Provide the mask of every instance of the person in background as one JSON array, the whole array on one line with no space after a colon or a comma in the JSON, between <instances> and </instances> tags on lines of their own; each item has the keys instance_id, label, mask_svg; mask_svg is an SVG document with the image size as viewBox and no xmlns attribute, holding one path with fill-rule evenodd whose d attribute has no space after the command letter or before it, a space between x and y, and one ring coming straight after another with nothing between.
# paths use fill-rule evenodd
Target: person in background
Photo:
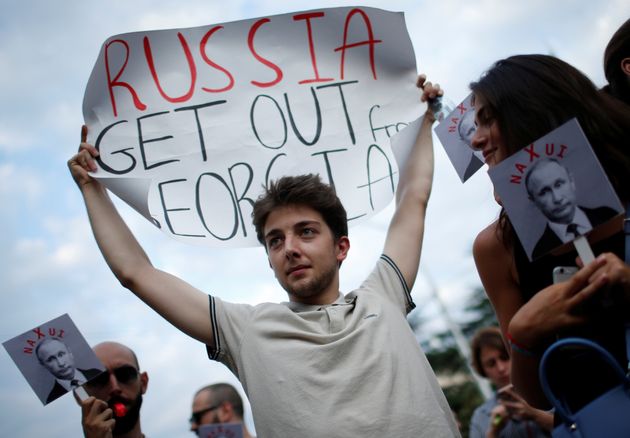
<instances>
[{"instance_id":1,"label":"person in background","mask_svg":"<svg viewBox=\"0 0 630 438\"><path fill-rule=\"evenodd\" d=\"M128 346L115 342L103 342L93 347L95 354L105 367L106 371L86 384L85 388L90 397L80 402L82 413L82 425L85 438L144 438L141 428L140 413L143 397L147 389L149 379L147 372L140 372L140 367L136 355Z\"/></svg>"},{"instance_id":2,"label":"person in background","mask_svg":"<svg viewBox=\"0 0 630 438\"><path fill-rule=\"evenodd\" d=\"M193 399L192 408L192 413L190 419L190 430L199 435L199 426L208 424L235 423L242 425L243 434L243 438L253 438L244 423L244 414L243 401L237 390L232 385L225 383L218 383L203 387L196 392Z\"/></svg>"},{"instance_id":3,"label":"person in background","mask_svg":"<svg viewBox=\"0 0 630 438\"><path fill-rule=\"evenodd\" d=\"M510 383L510 358L498 327L487 327L478 330L473 337L471 344L472 364L475 371L482 377L489 379L493 386L497 391L473 412L469 430L469 438L548 438L553 425L553 417L551 413L533 408L515 392Z\"/></svg>"}]
</instances>

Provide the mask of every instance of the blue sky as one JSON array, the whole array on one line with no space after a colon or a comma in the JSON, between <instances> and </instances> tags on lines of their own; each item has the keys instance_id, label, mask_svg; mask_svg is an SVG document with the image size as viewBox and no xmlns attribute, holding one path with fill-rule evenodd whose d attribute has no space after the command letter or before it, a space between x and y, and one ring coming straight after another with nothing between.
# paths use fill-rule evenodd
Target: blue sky
<instances>
[{"instance_id":1,"label":"blue sky","mask_svg":"<svg viewBox=\"0 0 630 438\"><path fill-rule=\"evenodd\" d=\"M80 197L64 164L78 146L83 91L102 42L111 35L132 31L196 26L323 7L358 5L354 2L264 1L82 1L0 1L0 153L0 248L0 340L5 340L63 313L69 314L91 344L106 340L117 340L133 347L151 378L143 409L143 430L153 438L190 437L187 426L192 393L206 383L234 379L222 366L208 362L203 346L177 331L116 282L95 246ZM418 68L442 85L451 99L458 102L468 94L467 85L499 58L520 53L553 53L584 71L598 85L603 85L602 59L604 46L614 31L630 14L630 4L625 0L581 1L461 1L363 1L363 5L405 12L408 29L415 49ZM417 305L426 315L437 315L436 306L431 302L427 279L429 274L449 308L456 314L470 291L479 281L469 252L476 233L495 218L498 210L484 169L462 186L436 140L436 175L428 215L420 278L413 292ZM262 249L215 250L186 246L161 234L136 213L122 204L120 209L157 267L181 276L202 290L242 302L283 301L286 297L273 278ZM43 408L6 353L0 354L0 420L4 435L16 438L40 436L59 437L80 436L80 411L70 396ZM352 251L342 270L342 290L348 290L359 283L379 254L391 212L390 207L367 222L351 229ZM437 318L429 326L440 326Z\"/></svg>"}]
</instances>

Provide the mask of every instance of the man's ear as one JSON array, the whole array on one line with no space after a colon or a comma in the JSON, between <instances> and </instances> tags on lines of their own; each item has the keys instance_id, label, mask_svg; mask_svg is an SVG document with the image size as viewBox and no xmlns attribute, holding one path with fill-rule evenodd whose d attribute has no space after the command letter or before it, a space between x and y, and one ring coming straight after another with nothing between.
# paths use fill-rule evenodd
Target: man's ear
<instances>
[{"instance_id":1,"label":"man's ear","mask_svg":"<svg viewBox=\"0 0 630 438\"><path fill-rule=\"evenodd\" d=\"M348 236L343 236L338 239L336 243L337 260L340 264L344 260L345 260L348 254L350 247L350 242Z\"/></svg>"},{"instance_id":2,"label":"man's ear","mask_svg":"<svg viewBox=\"0 0 630 438\"><path fill-rule=\"evenodd\" d=\"M530 202L534 202L533 197L530 192L529 188L527 187L525 187L526 193L527 193L527 197Z\"/></svg>"},{"instance_id":3,"label":"man's ear","mask_svg":"<svg viewBox=\"0 0 630 438\"><path fill-rule=\"evenodd\" d=\"M145 394L146 390L147 390L149 378L147 372L141 372L140 375L141 386L142 394Z\"/></svg>"},{"instance_id":4,"label":"man's ear","mask_svg":"<svg viewBox=\"0 0 630 438\"><path fill-rule=\"evenodd\" d=\"M630 57L629 57L621 60L621 68L624 73L626 76L630 76Z\"/></svg>"},{"instance_id":5,"label":"man's ear","mask_svg":"<svg viewBox=\"0 0 630 438\"><path fill-rule=\"evenodd\" d=\"M217 412L218 414L219 421L222 423L234 422L235 418L234 417L234 410L232 404L226 401L220 405L220 406Z\"/></svg>"}]
</instances>

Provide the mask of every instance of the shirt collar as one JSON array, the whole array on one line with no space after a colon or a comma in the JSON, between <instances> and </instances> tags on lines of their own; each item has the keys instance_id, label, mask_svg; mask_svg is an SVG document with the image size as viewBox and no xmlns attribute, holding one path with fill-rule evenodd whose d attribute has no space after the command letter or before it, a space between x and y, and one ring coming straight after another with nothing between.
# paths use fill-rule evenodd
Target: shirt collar
<instances>
[{"instance_id":1,"label":"shirt collar","mask_svg":"<svg viewBox=\"0 0 630 438\"><path fill-rule=\"evenodd\" d=\"M574 223L578 226L577 228L578 232L582 235L591 230L592 227L591 224L583 210L577 207L575 211L573 219L570 223ZM564 243L571 241L576 237L572 234L566 232L568 224L563 224L549 221L548 225L563 242Z\"/></svg>"},{"instance_id":2,"label":"shirt collar","mask_svg":"<svg viewBox=\"0 0 630 438\"><path fill-rule=\"evenodd\" d=\"M78 369L75 368L75 372L73 378L68 380L56 379L58 383L68 391L74 389L71 384L72 380L77 380L78 384L79 385L80 385L84 384L87 380L83 373Z\"/></svg>"},{"instance_id":3,"label":"shirt collar","mask_svg":"<svg viewBox=\"0 0 630 438\"><path fill-rule=\"evenodd\" d=\"M317 311L329 306L342 305L346 304L345 297L343 293L339 292L337 299L333 303L321 305L317 304L313 305L296 302L284 302L283 304L287 306L291 310L296 313L310 311Z\"/></svg>"}]
</instances>

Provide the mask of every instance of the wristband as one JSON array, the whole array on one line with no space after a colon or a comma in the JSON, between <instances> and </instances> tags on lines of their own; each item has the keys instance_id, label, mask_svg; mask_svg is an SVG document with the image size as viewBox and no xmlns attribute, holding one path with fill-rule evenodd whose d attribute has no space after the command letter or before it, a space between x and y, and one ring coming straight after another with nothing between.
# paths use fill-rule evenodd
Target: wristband
<instances>
[{"instance_id":1,"label":"wristband","mask_svg":"<svg viewBox=\"0 0 630 438\"><path fill-rule=\"evenodd\" d=\"M506 335L512 350L512 351L516 351L522 355L530 357L536 357L537 355L535 352L523 346L515 340L509 332Z\"/></svg>"}]
</instances>

